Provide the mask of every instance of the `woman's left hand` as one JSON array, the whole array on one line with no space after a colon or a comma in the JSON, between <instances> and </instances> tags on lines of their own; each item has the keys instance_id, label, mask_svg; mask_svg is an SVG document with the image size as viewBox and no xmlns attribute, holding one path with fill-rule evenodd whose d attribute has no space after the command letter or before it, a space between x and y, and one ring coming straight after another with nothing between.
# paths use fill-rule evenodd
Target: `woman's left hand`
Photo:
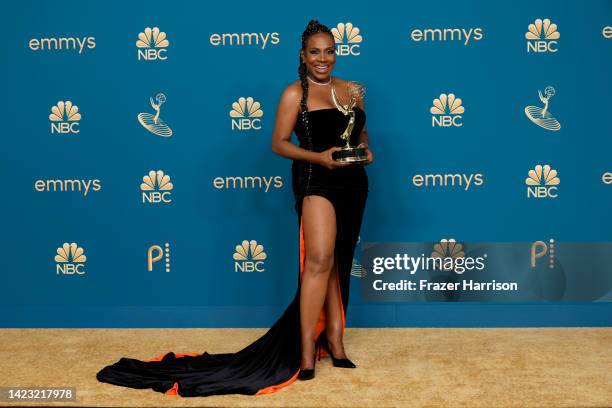
<instances>
[{"instance_id":1,"label":"woman's left hand","mask_svg":"<svg viewBox=\"0 0 612 408\"><path fill-rule=\"evenodd\" d=\"M359 148L364 147L366 148L367 157L367 161L363 162L363 165L367 165L373 162L373 155L370 149L369 148L368 144L364 143L360 143L357 147Z\"/></svg>"}]
</instances>

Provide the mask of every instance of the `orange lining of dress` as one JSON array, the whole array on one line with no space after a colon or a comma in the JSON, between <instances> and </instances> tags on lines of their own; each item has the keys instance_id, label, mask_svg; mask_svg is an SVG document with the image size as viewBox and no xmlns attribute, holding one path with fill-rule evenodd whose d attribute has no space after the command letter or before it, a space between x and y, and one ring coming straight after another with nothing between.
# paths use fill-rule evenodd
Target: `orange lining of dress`
<instances>
[{"instance_id":1,"label":"orange lining of dress","mask_svg":"<svg viewBox=\"0 0 612 408\"><path fill-rule=\"evenodd\" d=\"M255 394L256 396L273 393L284 387L288 386L296 380L300 370L299 370L289 379L282 383L269 386L261 389ZM302 218L300 218L300 244L299 248L300 258L300 280L302 278L305 266L305 244ZM316 325L315 332L315 338L316 340L325 329L326 325L325 307L322 310ZM344 308L342 302L342 298L339 283L339 274L336 274L336 278L338 282L338 286L342 320L342 332L344 336L345 323ZM178 396L178 382L175 382L172 388L168 389L164 395ZM174 355L177 358L188 356L198 356L202 353L179 353ZM170 352L160 355L144 361L148 362L157 361L161 361L165 355L169 354ZM321 354L322 356L327 355L326 351L322 349Z\"/></svg>"}]
</instances>

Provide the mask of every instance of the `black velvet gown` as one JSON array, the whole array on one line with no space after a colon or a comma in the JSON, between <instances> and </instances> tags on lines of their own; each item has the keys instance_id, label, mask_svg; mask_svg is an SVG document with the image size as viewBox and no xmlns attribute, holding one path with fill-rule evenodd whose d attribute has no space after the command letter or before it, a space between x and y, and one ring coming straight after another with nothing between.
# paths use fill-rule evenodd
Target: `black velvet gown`
<instances>
[{"instance_id":1,"label":"black velvet gown","mask_svg":"<svg viewBox=\"0 0 612 408\"><path fill-rule=\"evenodd\" d=\"M300 255L296 294L282 315L264 335L238 352L211 354L207 352L177 353L171 352L143 361L130 358L123 358L111 365L105 367L97 373L97 379L102 382L127 387L141 389L149 388L165 394L186 397L232 394L261 395L273 392L292 383L299 373L301 352L299 299L301 276L304 269L305 251L301 218L303 197L307 195L318 195L327 198L335 207L337 230L335 253L338 261L338 275L344 330L349 294L350 274L355 247L357 242L368 191L368 178L362 165L352 165L332 171L311 163L294 161L292 167L292 184L299 228ZM318 152L326 150L332 146L344 146L340 137L348 122L348 118L335 108L327 108L308 112L310 130L307 136L299 115L294 131L301 147ZM358 138L365 123L365 112L355 106L355 123L351 136L352 145L358 144ZM316 337L325 335L325 312L323 308L316 329Z\"/></svg>"}]
</instances>

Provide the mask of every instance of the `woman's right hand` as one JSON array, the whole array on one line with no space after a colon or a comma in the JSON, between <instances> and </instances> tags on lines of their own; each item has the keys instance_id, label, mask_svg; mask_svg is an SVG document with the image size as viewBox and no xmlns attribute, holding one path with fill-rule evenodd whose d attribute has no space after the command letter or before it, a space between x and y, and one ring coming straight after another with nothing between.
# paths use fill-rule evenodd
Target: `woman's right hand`
<instances>
[{"instance_id":1,"label":"woman's right hand","mask_svg":"<svg viewBox=\"0 0 612 408\"><path fill-rule=\"evenodd\" d=\"M347 162L341 162L337 161L332 158L332 153L339 150L342 150L342 148L334 146L327 150L319 153L319 156L316 164L318 164L330 170L332 170L340 167L344 167L351 164Z\"/></svg>"}]
</instances>

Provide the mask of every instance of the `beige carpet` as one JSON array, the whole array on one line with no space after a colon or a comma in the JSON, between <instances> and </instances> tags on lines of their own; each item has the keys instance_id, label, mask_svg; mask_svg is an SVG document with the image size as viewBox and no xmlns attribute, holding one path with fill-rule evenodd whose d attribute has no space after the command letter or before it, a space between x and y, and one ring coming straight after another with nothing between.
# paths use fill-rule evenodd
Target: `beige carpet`
<instances>
[{"instance_id":1,"label":"beige carpet","mask_svg":"<svg viewBox=\"0 0 612 408\"><path fill-rule=\"evenodd\" d=\"M169 396L149 390L136 390L97 382L95 375L100 368L123 357L147 359L171 350L177 352L231 352L243 347L264 333L266 329L0 329L0 386L75 386L77 391L77 403L57 403L48 405L135 407L221 406L236 407L488 407L612 407L612 328L503 328L499 329L348 329L345 340L347 352L359 368L352 370L334 368L327 357L318 363L315 380L294 383L276 393L262 396L224 396L185 398ZM21 402L19 406L36 405Z\"/></svg>"}]
</instances>

